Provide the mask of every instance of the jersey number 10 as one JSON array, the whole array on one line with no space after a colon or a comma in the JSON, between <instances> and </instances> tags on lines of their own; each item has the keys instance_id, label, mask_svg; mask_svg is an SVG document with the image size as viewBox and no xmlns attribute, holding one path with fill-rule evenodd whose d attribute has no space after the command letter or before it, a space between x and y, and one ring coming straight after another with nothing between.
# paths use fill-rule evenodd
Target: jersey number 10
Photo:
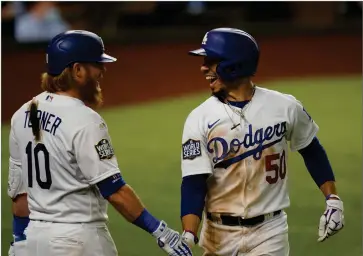
<instances>
[{"instance_id":1,"label":"jersey number 10","mask_svg":"<svg viewBox=\"0 0 363 256\"><path fill-rule=\"evenodd\" d=\"M50 170L49 153L46 148L44 144L40 143L38 143L35 147L33 151L32 148L32 142L29 142L26 148L27 159L28 165L28 185L29 187L33 187L33 172L32 168L33 154L34 154L36 180L39 186L43 189L50 189L52 182ZM44 167L46 179L45 181L42 181L40 177L39 155L39 152L42 152L44 156Z\"/></svg>"},{"instance_id":2,"label":"jersey number 10","mask_svg":"<svg viewBox=\"0 0 363 256\"><path fill-rule=\"evenodd\" d=\"M265 164L266 172L271 173L271 175L267 175L266 177L266 181L270 184L275 184L278 180L280 176L281 181L285 178L286 174L286 161L285 152L283 149L281 156L278 154L267 155L265 158ZM275 163L272 162L276 160L279 160L279 165Z\"/></svg>"}]
</instances>

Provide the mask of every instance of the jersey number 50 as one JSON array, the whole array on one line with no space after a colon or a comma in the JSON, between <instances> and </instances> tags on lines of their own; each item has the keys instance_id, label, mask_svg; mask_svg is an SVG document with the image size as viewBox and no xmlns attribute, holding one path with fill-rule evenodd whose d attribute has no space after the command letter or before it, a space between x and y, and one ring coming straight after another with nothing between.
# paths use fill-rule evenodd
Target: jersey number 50
<instances>
[{"instance_id":1,"label":"jersey number 50","mask_svg":"<svg viewBox=\"0 0 363 256\"><path fill-rule=\"evenodd\" d=\"M277 182L279 178L283 180L285 178L286 174L286 165L285 152L283 149L281 156L278 154L267 155L265 158L265 164L266 172L268 172L272 174L266 176L266 180L269 184L273 184ZM277 161L277 163L273 163L273 161Z\"/></svg>"},{"instance_id":2,"label":"jersey number 50","mask_svg":"<svg viewBox=\"0 0 363 256\"><path fill-rule=\"evenodd\" d=\"M27 144L26 150L28 166L28 185L29 187L33 187L33 176L32 165L33 155L34 153L35 166L36 180L39 186L43 189L50 189L52 182L50 170L49 153L46 148L44 144L40 143L38 143L35 147L33 151L32 148L32 141ZM45 181L42 181L40 175L39 156L39 152L42 152L44 157L44 167L46 179Z\"/></svg>"}]
</instances>

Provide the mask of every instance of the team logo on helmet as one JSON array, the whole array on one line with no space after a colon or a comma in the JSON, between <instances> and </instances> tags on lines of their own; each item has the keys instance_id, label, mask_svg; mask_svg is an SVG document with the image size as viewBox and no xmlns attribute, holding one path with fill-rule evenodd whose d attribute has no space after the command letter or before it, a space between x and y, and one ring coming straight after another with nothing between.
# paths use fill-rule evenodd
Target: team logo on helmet
<instances>
[{"instance_id":1,"label":"team logo on helmet","mask_svg":"<svg viewBox=\"0 0 363 256\"><path fill-rule=\"evenodd\" d=\"M204 37L202 41L202 44L205 45L207 43L208 37L207 37L209 32L207 32Z\"/></svg>"}]
</instances>

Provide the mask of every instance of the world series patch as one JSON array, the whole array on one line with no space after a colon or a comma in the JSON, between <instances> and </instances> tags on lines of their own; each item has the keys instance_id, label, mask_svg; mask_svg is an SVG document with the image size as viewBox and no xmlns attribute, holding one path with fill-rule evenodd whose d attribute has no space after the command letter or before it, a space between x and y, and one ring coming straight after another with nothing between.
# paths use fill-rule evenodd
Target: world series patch
<instances>
[{"instance_id":1,"label":"world series patch","mask_svg":"<svg viewBox=\"0 0 363 256\"><path fill-rule=\"evenodd\" d=\"M199 156L201 156L201 145L200 140L196 140L190 139L184 143L182 144L183 158L183 159L187 159L192 160Z\"/></svg>"},{"instance_id":2,"label":"world series patch","mask_svg":"<svg viewBox=\"0 0 363 256\"><path fill-rule=\"evenodd\" d=\"M103 139L99 141L95 146L96 151L99 156L100 160L109 159L111 159L114 155L114 151L110 143L107 139Z\"/></svg>"}]
</instances>

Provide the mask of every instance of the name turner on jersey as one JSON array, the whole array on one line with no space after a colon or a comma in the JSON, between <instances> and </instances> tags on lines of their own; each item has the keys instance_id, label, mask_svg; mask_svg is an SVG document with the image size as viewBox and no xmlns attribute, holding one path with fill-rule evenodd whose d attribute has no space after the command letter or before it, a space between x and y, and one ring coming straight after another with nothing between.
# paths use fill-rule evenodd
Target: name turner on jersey
<instances>
[{"instance_id":1,"label":"name turner on jersey","mask_svg":"<svg viewBox=\"0 0 363 256\"><path fill-rule=\"evenodd\" d=\"M54 135L55 135L57 129L60 125L62 123L62 119L59 117L51 113L45 111L39 110L38 109L37 113L40 120L40 128L44 131L48 132ZM30 111L26 111L25 113L25 117L24 128L32 128L32 125L29 116Z\"/></svg>"}]
</instances>

